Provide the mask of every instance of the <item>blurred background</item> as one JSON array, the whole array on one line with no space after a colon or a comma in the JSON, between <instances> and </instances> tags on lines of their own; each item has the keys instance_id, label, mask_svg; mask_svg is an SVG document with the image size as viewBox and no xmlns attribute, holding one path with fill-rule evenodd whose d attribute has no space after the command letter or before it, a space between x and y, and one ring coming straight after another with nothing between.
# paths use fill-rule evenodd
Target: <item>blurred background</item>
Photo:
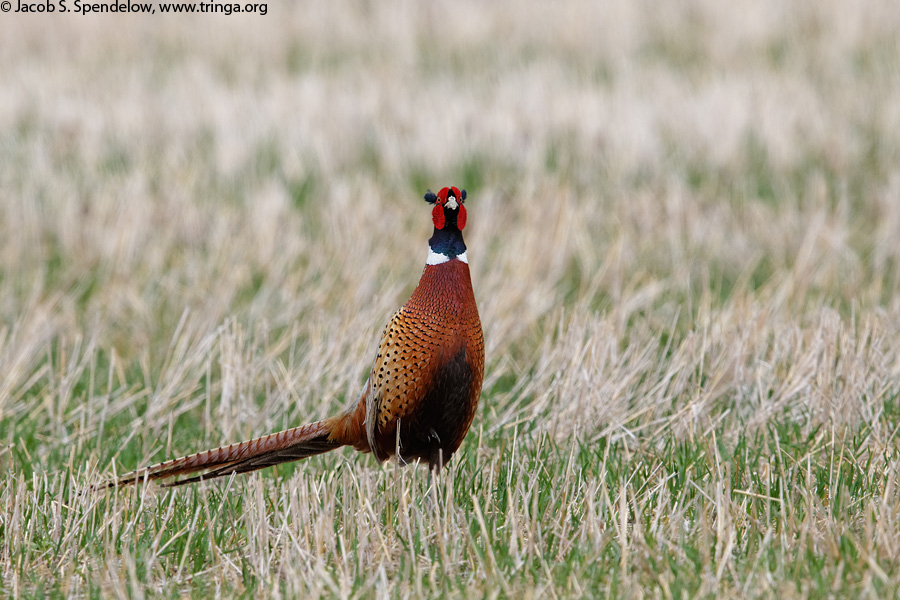
<instances>
[{"instance_id":1,"label":"blurred background","mask_svg":"<svg viewBox=\"0 0 900 600\"><path fill-rule=\"evenodd\" d=\"M380 328L416 283L430 229L421 194L451 184L469 189L472 219L467 234L476 292L487 334L489 380L533 369L549 330L600 323L611 328L583 333L591 342L626 348L631 327L656 338L690 333L701 311L743 310L730 321L755 320L756 331L804 330L830 309L842 320L868 313L896 322L900 217L900 77L897 35L900 13L891 2L748 2L737 6L698 0L682 2L440 3L298 2L269 7L267 16L6 15L0 20L2 80L0 99L0 308L4 378L0 409L9 438L10 417L30 412L25 393L56 367L53 354L116 355L122 383L157 387L173 343L183 339L189 348L227 323L340 346L317 366L336 378L331 388L352 387L363 377ZM320 397L302 412L318 412Z\"/></svg>"},{"instance_id":2,"label":"blurred background","mask_svg":"<svg viewBox=\"0 0 900 600\"><path fill-rule=\"evenodd\" d=\"M473 436L488 462L512 430L561 443L616 443L645 452L713 433L726 442L783 422L814 438L824 425L865 433L860 448L893 449L900 371L900 13L894 0L739 1L463 2L286 2L268 5L267 15L0 15L0 443L0 461L24 478L67 468L82 479L158 460L324 417L354 399L370 364L382 326L413 289L424 264L431 227L423 192L452 184L468 190L466 242L487 344L487 377ZM314 470L344 459L331 456L308 460Z\"/></svg>"}]
</instances>

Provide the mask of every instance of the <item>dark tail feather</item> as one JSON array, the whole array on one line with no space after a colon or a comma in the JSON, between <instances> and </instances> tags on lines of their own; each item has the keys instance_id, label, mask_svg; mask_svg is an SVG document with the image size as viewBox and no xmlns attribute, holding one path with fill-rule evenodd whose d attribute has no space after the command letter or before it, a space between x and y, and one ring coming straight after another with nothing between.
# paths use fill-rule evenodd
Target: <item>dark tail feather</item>
<instances>
[{"instance_id":1,"label":"dark tail feather","mask_svg":"<svg viewBox=\"0 0 900 600\"><path fill-rule=\"evenodd\" d=\"M233 473L246 473L278 464L297 460L330 451L345 444L332 439L331 433L334 419L326 420L275 433L259 438L206 451L158 464L126 474L114 481L98 487L120 487L146 481L196 474L192 477L162 484L166 488L229 475Z\"/></svg>"}]
</instances>

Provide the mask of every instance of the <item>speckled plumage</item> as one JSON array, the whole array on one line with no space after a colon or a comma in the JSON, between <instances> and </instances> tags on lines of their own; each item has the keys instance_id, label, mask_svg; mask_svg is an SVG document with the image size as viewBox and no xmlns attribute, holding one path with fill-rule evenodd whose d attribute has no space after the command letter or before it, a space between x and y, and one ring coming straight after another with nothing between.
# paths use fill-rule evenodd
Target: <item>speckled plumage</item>
<instances>
[{"instance_id":1,"label":"speckled plumage","mask_svg":"<svg viewBox=\"0 0 900 600\"><path fill-rule=\"evenodd\" d=\"M407 461L419 458L426 460L437 470L457 450L471 423L478 403L483 378L484 352L483 335L470 280L468 264L452 259L445 263L427 266L412 297L394 316L385 328L366 391L367 411L366 433L369 446L380 461L395 454L397 444L396 427L400 426L400 457Z\"/></svg>"},{"instance_id":2,"label":"speckled plumage","mask_svg":"<svg viewBox=\"0 0 900 600\"><path fill-rule=\"evenodd\" d=\"M459 224L465 226L465 191L446 187L437 194L428 193L425 200L434 205L433 216L436 231L429 242L429 260L413 294L385 327L370 374L357 402L346 411L328 419L251 440L172 460L124 475L108 486L125 485L142 481L193 475L164 485L177 485L239 473L244 473L326 452L347 444L362 452L372 452L380 462L398 454L403 464L421 458L437 473L458 449L471 424L478 405L484 373L484 341ZM435 265L430 258L437 255L443 258Z\"/></svg>"}]
</instances>

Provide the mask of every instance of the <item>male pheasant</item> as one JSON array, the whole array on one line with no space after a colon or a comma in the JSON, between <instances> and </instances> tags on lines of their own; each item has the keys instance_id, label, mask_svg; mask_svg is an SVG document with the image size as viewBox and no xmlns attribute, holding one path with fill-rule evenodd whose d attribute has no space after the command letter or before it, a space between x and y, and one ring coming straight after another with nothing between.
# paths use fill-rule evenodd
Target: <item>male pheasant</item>
<instances>
[{"instance_id":1,"label":"male pheasant","mask_svg":"<svg viewBox=\"0 0 900 600\"><path fill-rule=\"evenodd\" d=\"M419 459L427 462L432 472L438 473L461 444L473 420L481 392L484 369L483 334L473 292L462 231L466 224L465 191L452 186L434 194L429 190L424 199L433 206L432 217L434 227L425 268L413 295L386 325L369 377L357 402L341 414L316 422L240 443L209 450L131 472L110 483L109 487L189 475L162 485L176 486L238 473L245 473L323 453L346 445L362 452L371 452L381 462L397 454L402 464Z\"/></svg>"}]
</instances>

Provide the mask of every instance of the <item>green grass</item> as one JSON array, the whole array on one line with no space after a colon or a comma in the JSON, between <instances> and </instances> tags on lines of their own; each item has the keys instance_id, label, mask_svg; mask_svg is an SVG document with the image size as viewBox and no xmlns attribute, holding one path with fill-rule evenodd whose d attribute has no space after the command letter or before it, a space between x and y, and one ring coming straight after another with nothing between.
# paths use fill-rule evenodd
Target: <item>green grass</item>
<instances>
[{"instance_id":1,"label":"green grass","mask_svg":"<svg viewBox=\"0 0 900 600\"><path fill-rule=\"evenodd\" d=\"M63 475L36 477L8 515L17 527L4 531L7 549L24 559L51 565L69 564L69 571L56 574L12 569L10 575L19 587L66 595L113 586L107 566L119 562L122 589L155 587L163 595L204 595L213 592L215 580L201 573L225 573L243 595L308 593L310 587L323 586L325 594L374 593L386 586L418 595L466 594L477 590L552 589L564 594L601 593L620 594L635 586L657 585L673 594L701 595L719 590L746 595L770 576L783 581L782 592L829 598L835 590L863 589L868 575L875 592L887 593L895 559L884 545L883 504L867 505L861 498L891 496L897 454L867 451L863 433L852 438L821 430L804 436L797 427L773 426L766 432L740 438L732 447L711 436L705 441L668 442L663 448L632 448L617 442L559 444L542 435L523 438L508 430L478 440L429 496L423 469L366 470L344 457L314 460L281 483L266 476L219 485L156 493L134 491L78 496L72 481ZM485 456L497 456L486 467Z\"/></svg>"},{"instance_id":2,"label":"green grass","mask_svg":"<svg viewBox=\"0 0 900 600\"><path fill-rule=\"evenodd\" d=\"M7 15L0 21L5 89L0 95L0 479L0 594L22 598L115 597L797 598L892 597L900 593L900 299L900 142L897 10L879 0L838 7L809 1L778 9L747 3L726 9L707 0L650 9L629 4L292 5L254 19L85 19L78 23ZM469 190L466 238L486 344L486 376L478 416L460 451L433 489L421 464L402 468L345 450L228 481L170 490L153 486L90 494L89 486L136 467L324 418L356 400L385 321L410 294L421 271L430 229L424 191L452 184Z\"/></svg>"}]
</instances>

